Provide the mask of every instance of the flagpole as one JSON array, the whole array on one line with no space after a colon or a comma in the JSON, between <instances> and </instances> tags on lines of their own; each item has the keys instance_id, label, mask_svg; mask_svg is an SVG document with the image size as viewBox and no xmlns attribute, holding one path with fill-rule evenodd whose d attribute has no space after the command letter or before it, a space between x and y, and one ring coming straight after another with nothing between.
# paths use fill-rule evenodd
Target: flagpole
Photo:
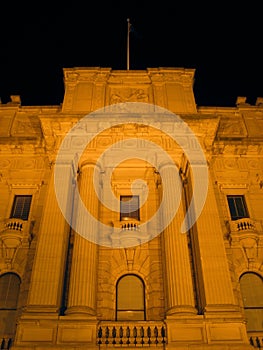
<instances>
[{"instance_id":1,"label":"flagpole","mask_svg":"<svg viewBox=\"0 0 263 350\"><path fill-rule=\"evenodd\" d=\"M130 39L129 41L130 33L130 20L131 19L127 18L127 70L129 70L130 66L129 58L130 52L129 53Z\"/></svg>"}]
</instances>

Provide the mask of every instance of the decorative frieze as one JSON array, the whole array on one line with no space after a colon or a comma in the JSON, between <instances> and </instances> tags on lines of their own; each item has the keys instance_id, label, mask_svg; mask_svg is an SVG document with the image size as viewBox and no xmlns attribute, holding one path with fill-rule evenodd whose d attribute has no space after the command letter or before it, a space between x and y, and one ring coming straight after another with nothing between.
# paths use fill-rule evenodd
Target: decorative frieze
<instances>
[{"instance_id":1,"label":"decorative frieze","mask_svg":"<svg viewBox=\"0 0 263 350\"><path fill-rule=\"evenodd\" d=\"M127 102L149 102L149 91L147 91L148 87L146 88L133 87L124 89L120 87L119 89L115 87L111 87L110 90L109 104L113 104Z\"/></svg>"}]
</instances>

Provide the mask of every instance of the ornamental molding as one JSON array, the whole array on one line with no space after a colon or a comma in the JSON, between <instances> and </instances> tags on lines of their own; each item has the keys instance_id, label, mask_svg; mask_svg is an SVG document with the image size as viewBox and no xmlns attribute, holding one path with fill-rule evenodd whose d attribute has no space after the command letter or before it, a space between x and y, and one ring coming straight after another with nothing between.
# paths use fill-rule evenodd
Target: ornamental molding
<instances>
[{"instance_id":1,"label":"ornamental molding","mask_svg":"<svg viewBox=\"0 0 263 350\"><path fill-rule=\"evenodd\" d=\"M18 190L22 190L22 191L26 190L28 191L29 189L31 193L39 191L42 186L44 185L44 181L39 182L35 183L10 183L10 181L7 181L10 192ZM27 192L26 194L31 194Z\"/></svg>"},{"instance_id":2,"label":"ornamental molding","mask_svg":"<svg viewBox=\"0 0 263 350\"><path fill-rule=\"evenodd\" d=\"M263 143L259 142L255 143L253 141L249 142L249 139L245 139L236 141L230 140L220 141L216 141L213 145L213 154L216 155L221 155L233 157L244 156L262 156L263 154Z\"/></svg>"},{"instance_id":3,"label":"ornamental molding","mask_svg":"<svg viewBox=\"0 0 263 350\"><path fill-rule=\"evenodd\" d=\"M221 191L226 191L226 192L230 190L243 190L242 194L245 190L246 193L249 189L249 184L247 183L221 183L217 181L216 182L216 183Z\"/></svg>"},{"instance_id":4,"label":"ornamental molding","mask_svg":"<svg viewBox=\"0 0 263 350\"><path fill-rule=\"evenodd\" d=\"M47 162L47 158L45 155L43 156L34 157L34 155L25 153L22 157L6 155L2 158L1 156L0 161L0 168L2 171L6 171L10 169L27 170L42 170L47 168L48 167Z\"/></svg>"}]
</instances>

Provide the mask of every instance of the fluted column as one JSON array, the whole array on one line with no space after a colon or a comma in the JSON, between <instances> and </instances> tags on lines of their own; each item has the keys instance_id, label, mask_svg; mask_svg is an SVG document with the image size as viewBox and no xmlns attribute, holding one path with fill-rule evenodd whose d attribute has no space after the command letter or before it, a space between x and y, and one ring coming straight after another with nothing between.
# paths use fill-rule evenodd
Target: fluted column
<instances>
[{"instance_id":1,"label":"fluted column","mask_svg":"<svg viewBox=\"0 0 263 350\"><path fill-rule=\"evenodd\" d=\"M58 312L61 306L61 301L63 289L63 283L70 227L64 216L58 203L56 195L57 185L62 186L60 201L67 216L69 219L71 213L74 188L73 173L73 169L71 164L65 162L65 164L57 164L57 181L55 186L54 175L54 168L53 166L51 177L49 181L43 213L39 231L36 252L30 285L27 309L28 312Z\"/></svg>"},{"instance_id":2,"label":"fluted column","mask_svg":"<svg viewBox=\"0 0 263 350\"><path fill-rule=\"evenodd\" d=\"M196 225L196 232L193 234L198 236L194 238L196 243L198 242L199 250L198 254L199 258L198 265L201 268L203 296L202 305L204 312L214 312L218 311L231 312L236 311L235 301L229 268L224 243L224 235L222 231L213 185L211 178L209 176L208 190L205 204L200 216L197 220Z\"/></svg>"},{"instance_id":3,"label":"fluted column","mask_svg":"<svg viewBox=\"0 0 263 350\"><path fill-rule=\"evenodd\" d=\"M79 187L79 194L88 212L93 216L95 220L92 220L85 211L79 210L81 208L76 208L77 211L76 216L76 230L74 238L74 243L71 269L70 276L68 306L66 314L79 314L83 313L87 315L94 316L96 315L96 299L97 249L96 238L98 234L98 227L97 223L99 211L99 200L93 186L99 187L99 168L91 163L86 163L80 168Z\"/></svg>"},{"instance_id":4,"label":"fluted column","mask_svg":"<svg viewBox=\"0 0 263 350\"><path fill-rule=\"evenodd\" d=\"M163 236L163 245L165 261L165 266L166 272L165 277L166 297L167 301L166 308L166 315L170 316L178 314L196 314L193 283L189 255L187 233L181 233L181 226L184 219L184 212L182 200L181 200L176 214L169 225L164 229ZM162 190L167 192L163 199L163 220L169 220L169 215L174 211L176 198L172 197L174 192L178 195L182 197L182 187L179 181L175 181L175 172L174 167L167 165L160 169L162 180L166 187ZM170 191L175 188L176 191Z\"/></svg>"}]
</instances>

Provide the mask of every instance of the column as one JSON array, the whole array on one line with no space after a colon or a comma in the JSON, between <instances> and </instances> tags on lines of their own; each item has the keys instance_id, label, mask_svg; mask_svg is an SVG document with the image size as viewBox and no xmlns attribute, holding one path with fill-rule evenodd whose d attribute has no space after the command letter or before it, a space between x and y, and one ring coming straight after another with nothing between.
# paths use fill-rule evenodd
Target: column
<instances>
[{"instance_id":1,"label":"column","mask_svg":"<svg viewBox=\"0 0 263 350\"><path fill-rule=\"evenodd\" d=\"M96 243L96 237L98 234L98 227L97 223L99 211L99 200L94 188L94 180L98 190L99 184L100 169L96 165L87 162L81 166L79 180L79 193L84 205L88 211L95 219L95 221L91 220L87 213L76 208L73 210L77 210L76 215L76 231L74 237L74 243L70 276L68 306L66 314L85 314L93 318L96 314L96 294L97 272L97 252L98 246Z\"/></svg>"},{"instance_id":2,"label":"column","mask_svg":"<svg viewBox=\"0 0 263 350\"><path fill-rule=\"evenodd\" d=\"M194 237L195 241L198 245L199 251L199 260L198 264L201 269L202 279L203 299L202 301L204 312L215 312L219 311L230 312L237 311L237 306L234 305L235 301L233 289L224 243L220 219L213 186L211 176L209 177L208 191L206 201L200 216L197 220L195 227L197 227L193 234L198 236Z\"/></svg>"},{"instance_id":3,"label":"column","mask_svg":"<svg viewBox=\"0 0 263 350\"><path fill-rule=\"evenodd\" d=\"M168 187L162 189L166 192L166 196L163 197L163 216L164 220L168 220L169 212L173 212L175 199L172 193L176 192L181 198L180 204L176 213L170 224L164 229L163 236L163 244L165 264L166 273L165 277L166 297L167 301L166 308L166 315L170 317L175 316L178 314L198 314L195 305L194 292L188 246L188 238L186 233L181 233L181 227L185 215L182 201L183 197L182 188L181 184L177 181L175 181L175 168L165 164L160 170L163 183ZM175 188L176 185L176 191L170 191L169 189Z\"/></svg>"},{"instance_id":4,"label":"column","mask_svg":"<svg viewBox=\"0 0 263 350\"><path fill-rule=\"evenodd\" d=\"M70 227L63 214L57 200L56 194L56 190L60 190L55 186L54 177L54 165L53 167L47 191L46 199L39 231L35 257L32 274L31 282L29 292L28 303L26 311L31 312L53 312L58 313L60 309L63 289L64 275L68 245ZM62 189L62 196L60 201L64 207L67 217L70 217L72 209L72 204L74 188L73 169L69 161L64 164L56 164L58 180L55 185L59 183Z\"/></svg>"}]
</instances>

